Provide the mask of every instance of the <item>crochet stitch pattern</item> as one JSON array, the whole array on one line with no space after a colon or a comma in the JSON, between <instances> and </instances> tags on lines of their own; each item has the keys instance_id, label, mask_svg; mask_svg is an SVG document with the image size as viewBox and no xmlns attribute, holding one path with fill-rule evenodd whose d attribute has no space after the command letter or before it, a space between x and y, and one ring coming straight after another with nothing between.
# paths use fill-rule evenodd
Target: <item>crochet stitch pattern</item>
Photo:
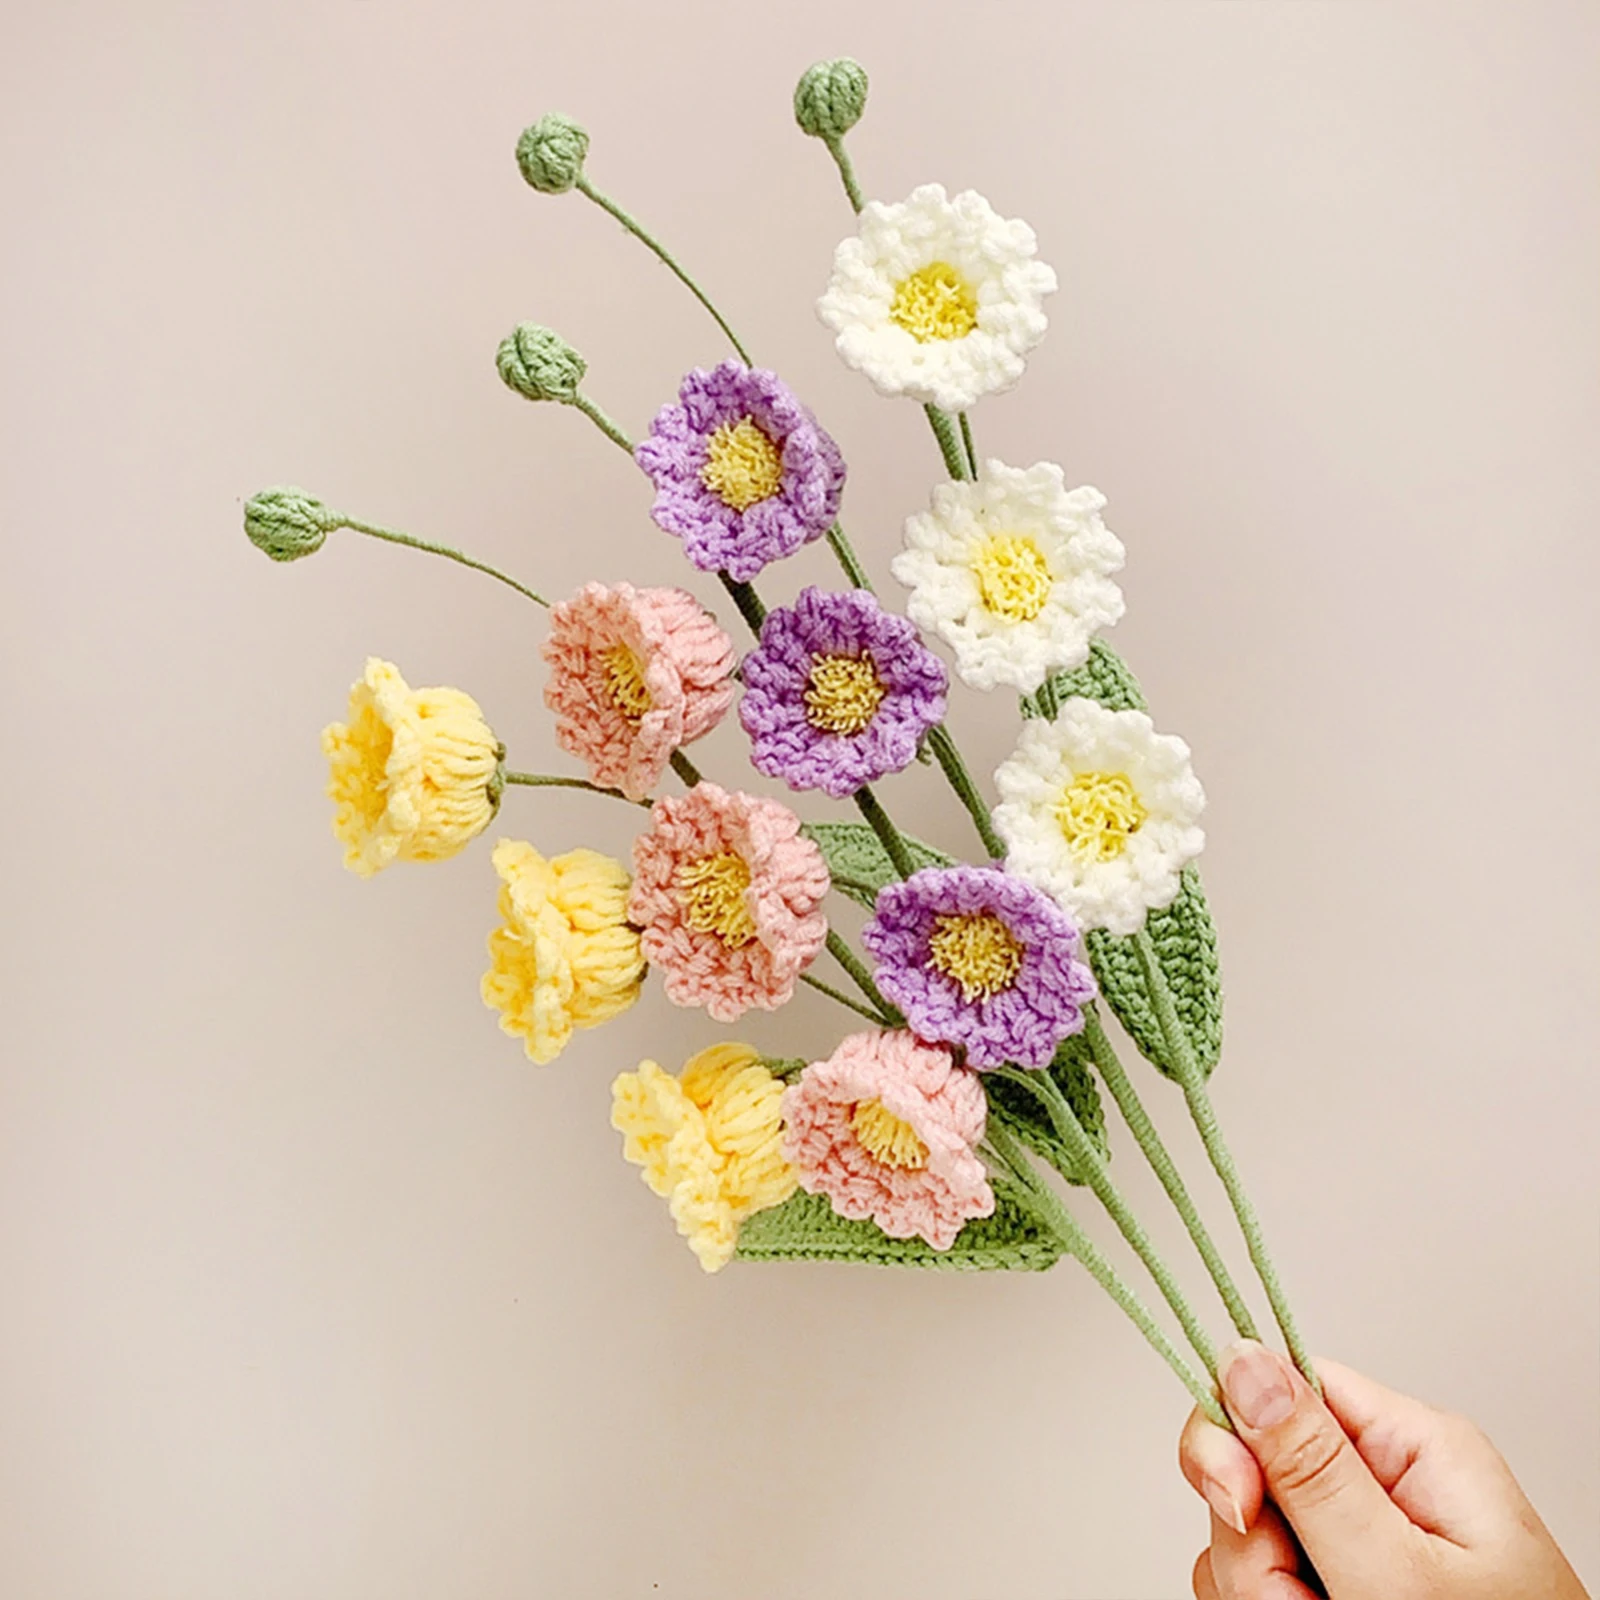
<instances>
[{"instance_id":1,"label":"crochet stitch pattern","mask_svg":"<svg viewBox=\"0 0 1600 1600\"><path fill-rule=\"evenodd\" d=\"M1069 1256L1105 1291L1208 1417L1222 1426L1212 1331L1112 1174L1113 1111L1171 1202L1235 1332L1259 1338L1259 1326L1118 1051L1131 1039L1156 1087L1180 1092L1287 1349L1314 1386L1317 1378L1207 1087L1221 1055L1222 993L1215 931L1198 872L1205 798L1183 740L1157 730L1136 677L1102 635L1123 616L1123 545L1102 520L1105 498L1049 460L1018 468L978 449L972 408L1018 384L1048 330L1043 301L1058 285L1027 222L1001 217L980 194L925 183L900 200L867 200L844 141L866 112L868 79L860 64L841 58L809 67L792 96L795 122L831 156L856 225L838 244L816 309L840 357L881 393L920 405L944 469L921 506L899 506L902 543L887 565L907 596L902 616L880 598L840 519L847 469L839 445L784 377L754 362L719 305L664 243L590 177L591 135L573 117L549 112L523 129L514 154L526 190L592 204L670 271L708 316L706 362L681 375L638 442L596 400L587 360L545 321L519 320L494 351L499 380L543 417L580 416L624 456L641 489L639 514L676 539L688 585L718 586L752 636L745 657L694 588L591 581L560 602L452 544L349 516L301 488L262 489L243 508L246 538L282 569L351 532L487 575L537 608L555 744L577 771L514 768L474 698L455 688L410 689L395 667L374 657L324 738L335 833L353 872L462 856L506 804L565 788L632 818L631 867L585 846L550 855L515 837L494 844L487 879L498 891L481 998L538 1064L653 993L719 1024L784 1007L804 988L852 1018L808 1059L770 1058L738 1040L705 1043L675 1076L652 1059L614 1074L611 1119L624 1153L706 1273L739 1261L846 1261L952 1270L1041 1270ZM717 781L695 763L735 704L754 772L791 790L852 806L855 817L800 816L778 799ZM990 776L969 768L953 726L946 652L958 682L1018 721L1014 749ZM895 821L905 774L922 764L949 785L969 848L918 840ZM1150 1304L1078 1218L1093 1205L1157 1297ZM830 893L868 914L858 938L828 917ZM755 586L792 559L796 576L771 606ZM832 557L842 582L819 582L815 563Z\"/></svg>"}]
</instances>

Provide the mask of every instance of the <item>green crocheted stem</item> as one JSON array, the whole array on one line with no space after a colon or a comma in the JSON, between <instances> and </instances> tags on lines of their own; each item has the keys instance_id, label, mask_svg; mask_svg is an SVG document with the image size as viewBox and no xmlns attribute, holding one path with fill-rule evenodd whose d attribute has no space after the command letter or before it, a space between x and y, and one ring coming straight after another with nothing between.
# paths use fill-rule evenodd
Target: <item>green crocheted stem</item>
<instances>
[{"instance_id":1,"label":"green crocheted stem","mask_svg":"<svg viewBox=\"0 0 1600 1600\"><path fill-rule=\"evenodd\" d=\"M673 751L669 761L674 771L687 788L693 788L704 781L703 775L695 764L681 748Z\"/></svg>"},{"instance_id":2,"label":"green crocheted stem","mask_svg":"<svg viewBox=\"0 0 1600 1600\"><path fill-rule=\"evenodd\" d=\"M872 1020L892 1028L903 1023L903 1016L880 992L870 971L863 960L836 929L830 928L826 936L826 947L837 963L848 975L875 1009Z\"/></svg>"},{"instance_id":3,"label":"green crocheted stem","mask_svg":"<svg viewBox=\"0 0 1600 1600\"><path fill-rule=\"evenodd\" d=\"M836 164L847 196L854 211L859 214L863 208L864 202L851 159L846 151L842 136L824 136L823 141Z\"/></svg>"},{"instance_id":4,"label":"green crocheted stem","mask_svg":"<svg viewBox=\"0 0 1600 1600\"><path fill-rule=\"evenodd\" d=\"M719 580L739 611L741 616L753 634L758 638L768 610L751 584L732 579L725 573L718 573Z\"/></svg>"},{"instance_id":5,"label":"green crocheted stem","mask_svg":"<svg viewBox=\"0 0 1600 1600\"><path fill-rule=\"evenodd\" d=\"M617 424L593 401L580 390L568 403L592 421L604 435L631 457L634 449L633 441L621 427Z\"/></svg>"},{"instance_id":6,"label":"green crocheted stem","mask_svg":"<svg viewBox=\"0 0 1600 1600\"><path fill-rule=\"evenodd\" d=\"M441 556L496 579L542 607L549 608L550 602L538 593L496 568L450 546L416 537L396 530L364 522L340 515L338 525L377 539L405 546Z\"/></svg>"},{"instance_id":7,"label":"green crocheted stem","mask_svg":"<svg viewBox=\"0 0 1600 1600\"><path fill-rule=\"evenodd\" d=\"M1147 933L1142 929L1132 937L1172 1065L1207 1153L1233 1208L1250 1255L1268 1299L1290 1355L1315 1392L1321 1394L1321 1385L1282 1288L1276 1267L1267 1249L1259 1218L1242 1184L1241 1177L1224 1138L1207 1088L1206 1079L1180 1020L1158 956Z\"/></svg>"},{"instance_id":8,"label":"green crocheted stem","mask_svg":"<svg viewBox=\"0 0 1600 1600\"><path fill-rule=\"evenodd\" d=\"M1049 1073L1005 1068L998 1074L1004 1079L1033 1092L1043 1104L1079 1176L1085 1180L1149 1272L1209 1375L1216 1371L1216 1348L1171 1270L1113 1180L1096 1147Z\"/></svg>"},{"instance_id":9,"label":"green crocheted stem","mask_svg":"<svg viewBox=\"0 0 1600 1600\"><path fill-rule=\"evenodd\" d=\"M873 586L840 524L835 523L826 536L828 542L848 580L855 588L872 592Z\"/></svg>"},{"instance_id":10,"label":"green crocheted stem","mask_svg":"<svg viewBox=\"0 0 1600 1600\"><path fill-rule=\"evenodd\" d=\"M750 358L743 345L726 320L699 285L661 243L634 218L580 174L574 182L574 187L610 215L660 259L690 291L714 320L745 364L750 365Z\"/></svg>"},{"instance_id":11,"label":"green crocheted stem","mask_svg":"<svg viewBox=\"0 0 1600 1600\"><path fill-rule=\"evenodd\" d=\"M949 414L930 403L923 408L940 448L948 474L954 481L965 481L969 476L967 465L954 421Z\"/></svg>"},{"instance_id":12,"label":"green crocheted stem","mask_svg":"<svg viewBox=\"0 0 1600 1600\"><path fill-rule=\"evenodd\" d=\"M973 819L985 850L991 860L1002 860L1006 853L1005 845L994 828L990 811L946 725L941 723L930 731L927 742L951 786Z\"/></svg>"},{"instance_id":13,"label":"green crocheted stem","mask_svg":"<svg viewBox=\"0 0 1600 1600\"><path fill-rule=\"evenodd\" d=\"M978 462L972 430L967 412L963 410L959 415L960 432L970 477L976 479L978 472Z\"/></svg>"},{"instance_id":14,"label":"green crocheted stem","mask_svg":"<svg viewBox=\"0 0 1600 1600\"><path fill-rule=\"evenodd\" d=\"M1149 1116L1100 1021L1097 1008L1092 1005L1085 1012L1085 1034L1096 1065L1131 1132L1176 1209L1215 1284L1239 1336L1259 1341L1259 1333L1251 1312L1196 1207L1171 1156Z\"/></svg>"},{"instance_id":15,"label":"green crocheted stem","mask_svg":"<svg viewBox=\"0 0 1600 1600\"><path fill-rule=\"evenodd\" d=\"M501 781L507 785L534 787L549 787L577 789L606 796L648 809L652 803L649 799L631 800L617 789L598 785L581 778L506 770L501 773Z\"/></svg>"},{"instance_id":16,"label":"green crocheted stem","mask_svg":"<svg viewBox=\"0 0 1600 1600\"><path fill-rule=\"evenodd\" d=\"M863 785L854 795L855 802L879 840L901 879L908 878L917 870L917 865L903 837L879 802L870 786Z\"/></svg>"},{"instance_id":17,"label":"green crocheted stem","mask_svg":"<svg viewBox=\"0 0 1600 1600\"><path fill-rule=\"evenodd\" d=\"M986 1133L987 1142L1027 1193L1041 1219L1057 1235L1066 1251L1074 1256L1113 1300L1182 1382L1204 1414L1217 1425L1232 1431L1214 1388L1208 1386L1178 1352L1137 1294L1119 1275L1085 1233L1050 1186L1037 1177L1020 1143L1004 1129L992 1123Z\"/></svg>"},{"instance_id":18,"label":"green crocheted stem","mask_svg":"<svg viewBox=\"0 0 1600 1600\"><path fill-rule=\"evenodd\" d=\"M887 1020L871 1008L809 973L801 973L800 981L825 996L848 1008L876 1026L883 1026Z\"/></svg>"}]
</instances>

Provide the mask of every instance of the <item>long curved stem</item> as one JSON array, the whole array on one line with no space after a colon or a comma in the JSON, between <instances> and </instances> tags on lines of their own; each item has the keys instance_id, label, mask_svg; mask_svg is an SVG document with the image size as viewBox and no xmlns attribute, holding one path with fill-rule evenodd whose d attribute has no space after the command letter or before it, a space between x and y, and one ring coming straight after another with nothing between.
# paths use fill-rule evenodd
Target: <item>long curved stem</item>
<instances>
[{"instance_id":1,"label":"long curved stem","mask_svg":"<svg viewBox=\"0 0 1600 1600\"><path fill-rule=\"evenodd\" d=\"M420 550L447 558L464 566L491 576L542 607L548 608L550 603L546 598L500 570L453 547L388 528L341 515L338 525L374 538Z\"/></svg>"},{"instance_id":2,"label":"long curved stem","mask_svg":"<svg viewBox=\"0 0 1600 1600\"><path fill-rule=\"evenodd\" d=\"M1100 1021L1096 1007L1091 1006L1085 1011L1086 1035L1095 1063L1131 1132L1176 1209L1209 1272L1240 1337L1259 1340L1259 1331L1246 1302L1190 1196L1176 1165L1149 1116Z\"/></svg>"},{"instance_id":3,"label":"long curved stem","mask_svg":"<svg viewBox=\"0 0 1600 1600\"><path fill-rule=\"evenodd\" d=\"M822 994L853 1011L875 1025L882 1026L885 1020L869 1007L849 996L808 972L800 974L800 981Z\"/></svg>"},{"instance_id":4,"label":"long curved stem","mask_svg":"<svg viewBox=\"0 0 1600 1600\"><path fill-rule=\"evenodd\" d=\"M581 174L573 186L616 220L630 233L654 253L684 284L712 317L746 365L750 365L750 358L743 344L706 294L684 268L653 235L609 197L595 187Z\"/></svg>"},{"instance_id":5,"label":"long curved stem","mask_svg":"<svg viewBox=\"0 0 1600 1600\"><path fill-rule=\"evenodd\" d=\"M854 798L858 807L878 838L899 876L904 879L912 876L918 868L905 841L870 787L864 785L855 792Z\"/></svg>"},{"instance_id":6,"label":"long curved stem","mask_svg":"<svg viewBox=\"0 0 1600 1600\"><path fill-rule=\"evenodd\" d=\"M593 422L607 438L632 457L634 447L632 439L602 408L580 390L567 402Z\"/></svg>"},{"instance_id":7,"label":"long curved stem","mask_svg":"<svg viewBox=\"0 0 1600 1600\"><path fill-rule=\"evenodd\" d=\"M991 813L945 724L941 723L928 733L928 743L951 786L973 819L984 847L991 860L1003 860L1007 848L994 828Z\"/></svg>"},{"instance_id":8,"label":"long curved stem","mask_svg":"<svg viewBox=\"0 0 1600 1600\"><path fill-rule=\"evenodd\" d=\"M1251 1257L1291 1357L1316 1392L1320 1394L1321 1384L1284 1294L1275 1265L1267 1249L1258 1214L1245 1191L1238 1169L1224 1138L1206 1084L1206 1080L1177 1012L1176 1003L1147 930L1142 927L1132 938L1167 1050L1168 1062L1176 1074L1193 1119L1212 1164L1230 1200Z\"/></svg>"},{"instance_id":9,"label":"long curved stem","mask_svg":"<svg viewBox=\"0 0 1600 1600\"><path fill-rule=\"evenodd\" d=\"M847 197L854 211L859 214L863 208L864 201L855 173L853 164L845 148L842 136L824 137L823 141L836 163Z\"/></svg>"},{"instance_id":10,"label":"long curved stem","mask_svg":"<svg viewBox=\"0 0 1600 1600\"><path fill-rule=\"evenodd\" d=\"M889 1026L896 1026L903 1022L903 1016L881 993L865 963L836 929L830 928L826 937L826 949L876 1009L874 1020Z\"/></svg>"},{"instance_id":11,"label":"long curved stem","mask_svg":"<svg viewBox=\"0 0 1600 1600\"><path fill-rule=\"evenodd\" d=\"M506 770L501 773L502 781L509 786L572 788L603 795L648 809L652 803L649 798L633 801L616 789L599 785L581 778Z\"/></svg>"},{"instance_id":12,"label":"long curved stem","mask_svg":"<svg viewBox=\"0 0 1600 1600\"><path fill-rule=\"evenodd\" d=\"M1109 1174L1095 1146L1050 1075L1003 1068L997 1075L1034 1093L1044 1104L1052 1123L1078 1170L1145 1266L1173 1312L1208 1373L1215 1375L1217 1350L1173 1274Z\"/></svg>"},{"instance_id":13,"label":"long curved stem","mask_svg":"<svg viewBox=\"0 0 1600 1600\"><path fill-rule=\"evenodd\" d=\"M1232 1428L1215 1393L1176 1350L1141 1299L1119 1275L1085 1233L1050 1186L1033 1175L1028 1159L1017 1140L992 1121L986 1133L988 1143L1032 1200L1037 1215L1049 1226L1065 1249L1078 1260L1131 1321L1179 1379L1208 1418L1222 1428Z\"/></svg>"},{"instance_id":14,"label":"long curved stem","mask_svg":"<svg viewBox=\"0 0 1600 1600\"><path fill-rule=\"evenodd\" d=\"M841 524L835 523L825 536L847 578L854 587L871 592L873 587L853 548L846 537Z\"/></svg>"}]
</instances>

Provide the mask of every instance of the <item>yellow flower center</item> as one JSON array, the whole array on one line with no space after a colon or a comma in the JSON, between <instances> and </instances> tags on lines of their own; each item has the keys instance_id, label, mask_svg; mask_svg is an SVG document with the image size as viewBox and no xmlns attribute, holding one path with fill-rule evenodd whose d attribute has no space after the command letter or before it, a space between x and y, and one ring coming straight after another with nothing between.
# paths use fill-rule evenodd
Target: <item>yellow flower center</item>
<instances>
[{"instance_id":1,"label":"yellow flower center","mask_svg":"<svg viewBox=\"0 0 1600 1600\"><path fill-rule=\"evenodd\" d=\"M1002 534L986 540L971 562L971 568L978 581L982 603L989 612L1011 623L1032 622L1043 612L1052 589L1053 579L1047 560L1032 538L1024 535Z\"/></svg>"},{"instance_id":2,"label":"yellow flower center","mask_svg":"<svg viewBox=\"0 0 1600 1600\"><path fill-rule=\"evenodd\" d=\"M929 1149L910 1125L890 1112L876 1098L856 1103L851 1115L851 1127L862 1146L873 1158L886 1165L907 1170L922 1170L927 1164Z\"/></svg>"},{"instance_id":3,"label":"yellow flower center","mask_svg":"<svg viewBox=\"0 0 1600 1600\"><path fill-rule=\"evenodd\" d=\"M807 721L821 732L846 735L858 735L870 724L887 692L887 687L879 678L875 663L870 656L815 656L804 695Z\"/></svg>"},{"instance_id":4,"label":"yellow flower center","mask_svg":"<svg viewBox=\"0 0 1600 1600\"><path fill-rule=\"evenodd\" d=\"M723 852L684 864L677 872L677 885L682 899L686 924L694 931L712 933L731 949L741 948L756 938L756 928L747 901L752 876L747 863L735 852Z\"/></svg>"},{"instance_id":5,"label":"yellow flower center","mask_svg":"<svg viewBox=\"0 0 1600 1600\"><path fill-rule=\"evenodd\" d=\"M615 705L628 721L639 722L652 708L652 698L645 683L642 663L625 643L617 642L606 651L603 658L603 671L605 687Z\"/></svg>"},{"instance_id":6,"label":"yellow flower center","mask_svg":"<svg viewBox=\"0 0 1600 1600\"><path fill-rule=\"evenodd\" d=\"M782 482L782 453L780 447L748 417L733 424L721 424L708 439L706 458L700 473L702 485L735 511L741 511L776 494Z\"/></svg>"},{"instance_id":7,"label":"yellow flower center","mask_svg":"<svg viewBox=\"0 0 1600 1600\"><path fill-rule=\"evenodd\" d=\"M1000 918L990 912L971 914L948 914L937 917L929 941L929 961L934 970L958 984L964 1001L985 1000L1012 986L1021 968L1026 949Z\"/></svg>"},{"instance_id":8,"label":"yellow flower center","mask_svg":"<svg viewBox=\"0 0 1600 1600\"><path fill-rule=\"evenodd\" d=\"M1059 824L1073 853L1088 861L1111 861L1124 852L1128 839L1146 821L1147 813L1127 775L1120 773L1089 772L1077 776L1064 790L1055 810Z\"/></svg>"},{"instance_id":9,"label":"yellow flower center","mask_svg":"<svg viewBox=\"0 0 1600 1600\"><path fill-rule=\"evenodd\" d=\"M977 323L977 295L963 276L949 263L935 260L900 281L896 287L890 311L890 320L908 332L919 342L960 339L971 333Z\"/></svg>"}]
</instances>

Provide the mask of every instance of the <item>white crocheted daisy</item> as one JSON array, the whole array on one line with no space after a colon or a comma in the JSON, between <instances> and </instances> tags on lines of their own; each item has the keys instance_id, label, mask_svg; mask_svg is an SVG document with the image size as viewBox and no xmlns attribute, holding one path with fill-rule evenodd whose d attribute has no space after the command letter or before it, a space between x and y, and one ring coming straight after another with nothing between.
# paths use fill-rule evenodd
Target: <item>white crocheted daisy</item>
<instances>
[{"instance_id":1,"label":"white crocheted daisy","mask_svg":"<svg viewBox=\"0 0 1600 1600\"><path fill-rule=\"evenodd\" d=\"M906 611L918 626L943 638L955 651L957 672L967 684L982 691L1006 684L1030 694L1052 673L1082 665L1095 632L1119 620L1125 607L1121 591L1109 575L1123 566L1124 546L1100 519L1104 497L1092 486L1066 490L1063 469L1049 462L1018 470L991 459L976 482L943 482L933 490L930 511L913 514L905 525L905 550L890 563L895 578L911 590Z\"/></svg>"},{"instance_id":2,"label":"white crocheted daisy","mask_svg":"<svg viewBox=\"0 0 1600 1600\"><path fill-rule=\"evenodd\" d=\"M1026 222L999 217L982 195L968 190L948 199L943 186L929 183L898 204L868 203L860 214L858 234L837 245L831 282L817 305L821 318L835 333L839 354L887 396L902 395L952 411L964 410L981 397L1010 389L1022 375L1025 355L1043 338L1047 324L1041 301L1058 286L1053 268L1035 259L1036 237Z\"/></svg>"},{"instance_id":3,"label":"white crocheted daisy","mask_svg":"<svg viewBox=\"0 0 1600 1600\"><path fill-rule=\"evenodd\" d=\"M1140 711L1113 711L1092 700L1077 697L1065 701L1055 721L1028 721L1013 753L995 774L1001 803L994 812L995 826L1008 846L1006 869L1052 894L1086 929L1103 928L1116 935L1131 935L1142 926L1148 911L1169 906L1179 893L1181 868L1201 852L1205 836L1199 825L1205 795L1191 768L1189 748L1181 738L1157 734L1149 717Z\"/></svg>"}]
</instances>

